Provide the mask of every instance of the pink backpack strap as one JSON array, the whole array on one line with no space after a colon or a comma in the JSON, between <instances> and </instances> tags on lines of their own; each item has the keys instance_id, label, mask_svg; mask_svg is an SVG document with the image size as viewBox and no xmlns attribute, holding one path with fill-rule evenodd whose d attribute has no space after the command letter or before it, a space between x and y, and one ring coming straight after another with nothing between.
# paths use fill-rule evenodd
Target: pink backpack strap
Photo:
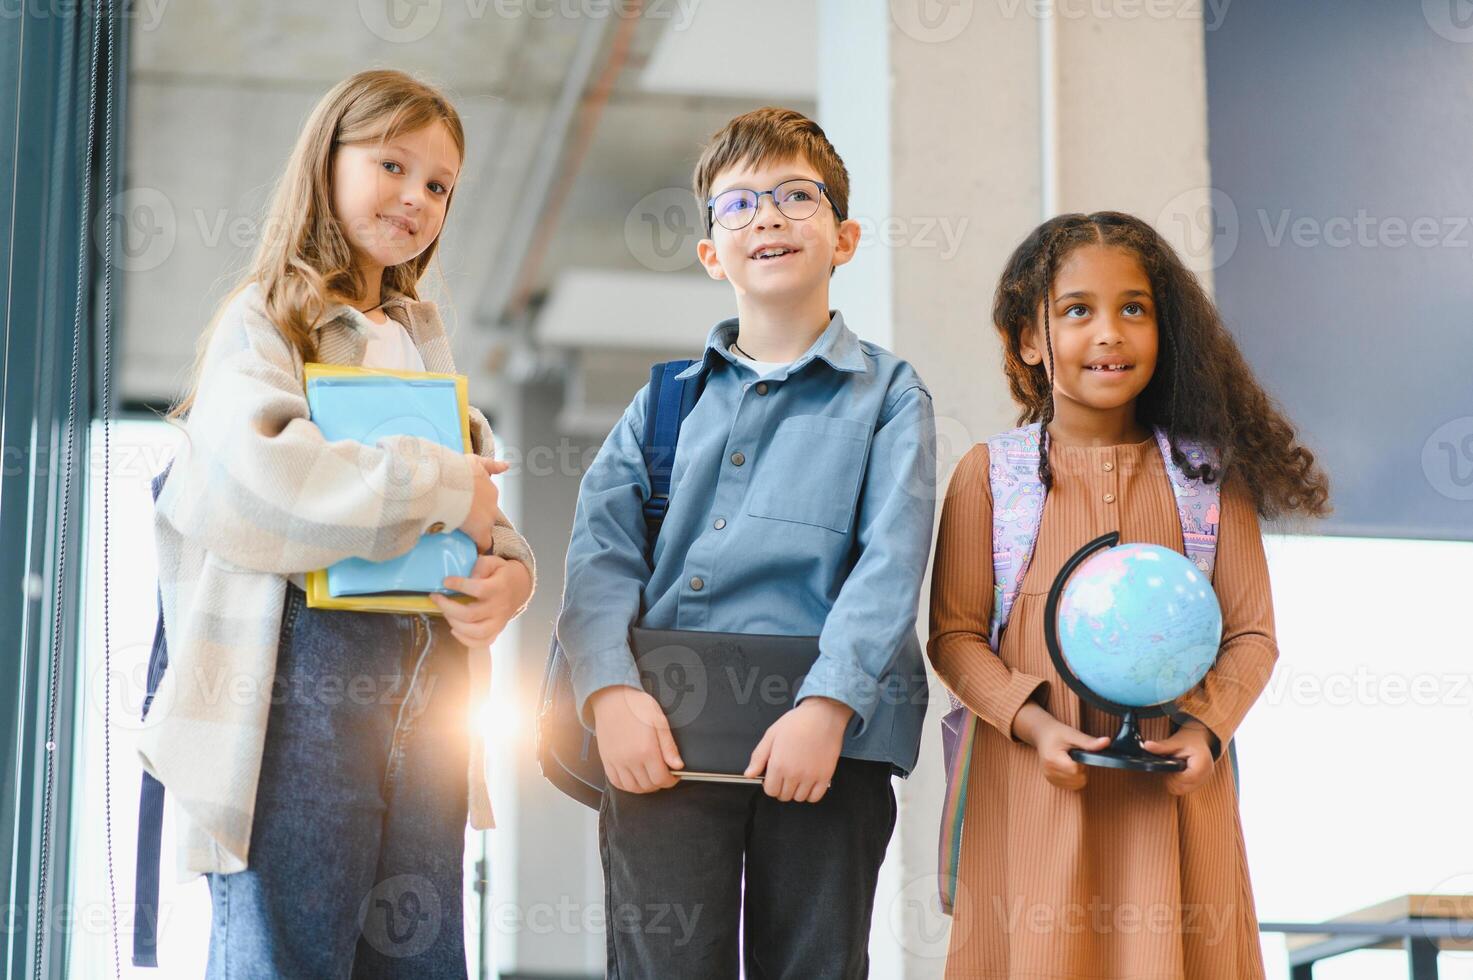
<instances>
[{"instance_id":1,"label":"pink backpack strap","mask_svg":"<svg viewBox=\"0 0 1473 980\"><path fill-rule=\"evenodd\" d=\"M1034 423L989 438L989 481L993 503L992 536L994 587L989 645L995 654L1000 649L1000 638L1031 561L1041 523L1045 494L1037 473L1041 449L1042 423ZM949 691L950 709L942 720L943 754L947 781L938 846L941 909L948 915L953 911L970 769L979 719ZM1188 477L1173 459L1168 435L1158 426L1154 432L1177 504L1186 554L1211 579L1214 567L1220 507L1220 483L1206 484ZM1190 463L1216 462L1216 455L1194 441L1178 439L1177 445Z\"/></svg>"}]
</instances>

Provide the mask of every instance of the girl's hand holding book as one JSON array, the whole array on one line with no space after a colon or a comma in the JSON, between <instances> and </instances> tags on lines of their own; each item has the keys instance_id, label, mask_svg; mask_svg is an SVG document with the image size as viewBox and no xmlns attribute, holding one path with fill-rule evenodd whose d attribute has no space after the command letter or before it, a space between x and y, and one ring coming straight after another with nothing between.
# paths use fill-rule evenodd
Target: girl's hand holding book
<instances>
[{"instance_id":1,"label":"girl's hand holding book","mask_svg":"<svg viewBox=\"0 0 1473 980\"><path fill-rule=\"evenodd\" d=\"M467 457L474 467L484 471L486 478L482 480L478 475L474 482L474 496L471 509L466 519L458 528L472 538L480 552L488 552L492 546L492 530L499 512L499 490L489 477L506 472L509 468L509 463L469 453Z\"/></svg>"},{"instance_id":2,"label":"girl's hand holding book","mask_svg":"<svg viewBox=\"0 0 1473 980\"><path fill-rule=\"evenodd\" d=\"M453 636L470 649L484 649L490 645L531 596L532 582L530 572L520 561L510 561L495 555L483 555L477 559L470 578L452 576L445 579L443 585L472 598L471 602L462 602L438 593L430 593L430 598L440 610L451 627Z\"/></svg>"},{"instance_id":3,"label":"girl's hand holding book","mask_svg":"<svg viewBox=\"0 0 1473 980\"><path fill-rule=\"evenodd\" d=\"M1093 737L1059 720L1038 704L1028 703L1019 710L1013 724L1014 734L1023 741L1035 747L1046 779L1053 785L1068 790L1081 790L1087 783L1085 767L1069 755L1070 748L1079 748L1089 751L1099 751L1111 744L1108 736Z\"/></svg>"}]
</instances>

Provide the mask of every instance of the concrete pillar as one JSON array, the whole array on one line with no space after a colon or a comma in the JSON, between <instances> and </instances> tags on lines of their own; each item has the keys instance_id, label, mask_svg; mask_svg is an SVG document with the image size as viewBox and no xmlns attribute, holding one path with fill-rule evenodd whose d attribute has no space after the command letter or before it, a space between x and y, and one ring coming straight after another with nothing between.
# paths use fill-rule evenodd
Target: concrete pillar
<instances>
[{"instance_id":1,"label":"concrete pillar","mask_svg":"<svg viewBox=\"0 0 1473 980\"><path fill-rule=\"evenodd\" d=\"M539 692L553 625L560 607L568 536L582 474L602 440L565 437L556 425L564 394L560 382L518 384L495 421L500 456L514 464L503 485L503 502L538 557L538 588L528 609L503 635L496 646L493 682L491 789L498 827L488 836L490 903L485 921L490 947L487 977L595 977L604 974L603 886L596 832L596 813L564 797L543 778L535 758L535 734Z\"/></svg>"},{"instance_id":2,"label":"concrete pillar","mask_svg":"<svg viewBox=\"0 0 1473 980\"><path fill-rule=\"evenodd\" d=\"M1048 194L1057 203L1049 212L1122 210L1151 222L1175 247L1211 290L1214 234L1207 142L1205 29L1214 29L1227 8L1172 0L1097 0L1092 4L1062 2L1052 16L1039 20L1044 88L1053 90L1050 128L1045 130L1046 170L1052 173ZM1098 14L1086 17L1065 12L1098 8Z\"/></svg>"},{"instance_id":3,"label":"concrete pillar","mask_svg":"<svg viewBox=\"0 0 1473 980\"><path fill-rule=\"evenodd\" d=\"M1197 268L1211 270L1203 24L1194 4L1129 0L1074 2L936 0L820 0L818 118L851 170L851 215L860 220L869 243L834 279L833 300L858 332L913 362L932 391L937 416L940 486L972 444L1012 425L1016 416L1001 369L1001 352L990 317L992 291L1008 253L1044 217L1066 210L1124 209L1153 222ZM937 906L936 845L944 783L938 729L946 694L936 682L918 770L898 785L901 817L881 879L872 934L873 976L908 979L942 977L951 924ZM924 599L918 624L923 640L928 628Z\"/></svg>"}]
</instances>

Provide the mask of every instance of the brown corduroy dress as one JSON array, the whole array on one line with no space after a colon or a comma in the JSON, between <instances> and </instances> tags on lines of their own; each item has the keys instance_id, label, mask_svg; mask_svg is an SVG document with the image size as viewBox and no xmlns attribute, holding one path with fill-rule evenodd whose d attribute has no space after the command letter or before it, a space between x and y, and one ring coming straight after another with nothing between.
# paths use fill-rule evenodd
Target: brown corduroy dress
<instances>
[{"instance_id":1,"label":"brown corduroy dress","mask_svg":"<svg viewBox=\"0 0 1473 980\"><path fill-rule=\"evenodd\" d=\"M1076 792L1046 782L1034 748L1011 737L1012 721L1021 706L1032 698L1061 720L1093 735L1113 735L1119 719L1082 702L1054 670L1043 639L1043 609L1048 590L1061 565L1084 543L1114 529L1123 540L1184 549L1179 517L1157 444L1150 439L1134 445L1050 447L1054 484L1047 498L1033 558L996 655L987 644L993 594L992 515L987 446L979 443L960 461L947 494L938 539L931 597L929 655L939 676L981 719L970 775L956 901L945 977L1007 980L1251 980L1264 975L1232 772L1224 747L1266 683L1277 656L1269 581L1257 515L1245 488L1230 478L1223 486L1213 585L1223 611L1223 636L1218 660L1200 686L1179 702L1179 709L1206 724L1224 748L1205 783L1183 798L1168 794L1161 775L1088 767L1088 785ZM1165 738L1173 725L1164 717L1142 723L1145 738Z\"/></svg>"}]
</instances>

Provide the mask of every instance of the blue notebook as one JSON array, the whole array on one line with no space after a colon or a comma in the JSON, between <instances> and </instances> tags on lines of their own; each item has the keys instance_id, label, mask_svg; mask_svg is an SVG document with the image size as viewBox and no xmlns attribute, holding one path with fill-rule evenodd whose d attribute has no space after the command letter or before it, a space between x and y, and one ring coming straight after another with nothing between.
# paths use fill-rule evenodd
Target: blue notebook
<instances>
[{"instance_id":1,"label":"blue notebook","mask_svg":"<svg viewBox=\"0 0 1473 980\"><path fill-rule=\"evenodd\" d=\"M371 445L390 435L415 435L461 452L471 451L465 442L462 404L454 376L408 377L409 371L390 374L366 373L307 378L306 393L312 419L329 442L351 439ZM380 563L354 557L334 563L326 569L328 595L334 597L393 594L459 594L442 586L445 576L470 576L479 553L469 535L457 531L447 534L425 534L407 554Z\"/></svg>"}]
</instances>

